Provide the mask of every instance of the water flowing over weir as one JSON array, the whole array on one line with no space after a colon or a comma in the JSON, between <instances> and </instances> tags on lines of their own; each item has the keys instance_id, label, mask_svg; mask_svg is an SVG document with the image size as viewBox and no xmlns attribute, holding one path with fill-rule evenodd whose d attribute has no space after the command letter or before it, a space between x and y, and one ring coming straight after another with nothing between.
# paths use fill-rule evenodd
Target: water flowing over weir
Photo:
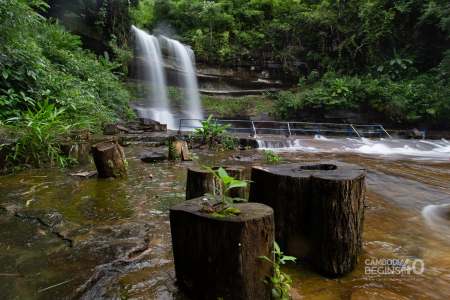
<instances>
[{"instance_id":1,"label":"water flowing over weir","mask_svg":"<svg viewBox=\"0 0 450 300\"><path fill-rule=\"evenodd\" d=\"M422 160L450 161L450 142L444 139L440 140L418 140L392 139L344 138L328 138L317 134L314 138L299 138L277 139L258 139L258 148L284 152L292 152L299 151L313 153L352 153L375 156L386 158L410 158Z\"/></svg>"},{"instance_id":2,"label":"water flowing over weir","mask_svg":"<svg viewBox=\"0 0 450 300\"><path fill-rule=\"evenodd\" d=\"M144 107L136 107L136 111L140 117L154 120L167 125L169 129L175 129L175 124L174 115L184 118L203 119L203 116L196 73L194 53L189 46L184 45L178 41L164 36L157 37L146 32L132 25L132 30L135 34L138 48L138 53L143 56L144 60L143 67L141 71L144 79L149 80L151 90ZM178 74L180 86L184 92L183 94L184 98L182 112L178 113L173 112L168 94L165 68L166 64L163 58L165 51L169 54L169 58L174 62L176 70Z\"/></svg>"},{"instance_id":3,"label":"water flowing over weir","mask_svg":"<svg viewBox=\"0 0 450 300\"><path fill-rule=\"evenodd\" d=\"M170 110L169 101L167 95L167 85L163 65L162 53L159 42L157 38L134 26L131 27L136 36L136 40L141 53L145 58L144 66L142 71L144 78L149 80L151 83L151 93L147 98L147 102L145 107L136 109L141 117L151 119L162 123L167 124L168 128L174 128L175 125L172 114Z\"/></svg>"}]
</instances>

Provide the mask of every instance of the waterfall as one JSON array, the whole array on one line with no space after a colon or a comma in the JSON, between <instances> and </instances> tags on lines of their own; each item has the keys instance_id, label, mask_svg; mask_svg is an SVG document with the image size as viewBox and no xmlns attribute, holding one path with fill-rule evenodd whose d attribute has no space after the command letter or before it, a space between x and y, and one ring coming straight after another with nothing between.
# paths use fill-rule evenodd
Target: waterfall
<instances>
[{"instance_id":1,"label":"waterfall","mask_svg":"<svg viewBox=\"0 0 450 300\"><path fill-rule=\"evenodd\" d=\"M178 70L180 84L184 92L183 112L179 117L194 119L203 119L203 116L197 79L195 65L195 58L194 53L189 46L184 45L178 41L164 36L156 37L132 25L132 30L135 34L138 47L138 52L144 59L142 74L146 80L150 81L151 92L147 97L145 107L137 107L135 108L140 117L154 120L167 125L169 129L175 129L176 125L171 108L168 93L164 63L161 46L166 46L162 49L167 51L173 59Z\"/></svg>"},{"instance_id":2,"label":"waterfall","mask_svg":"<svg viewBox=\"0 0 450 300\"><path fill-rule=\"evenodd\" d=\"M137 43L139 47L140 54L145 58L144 63L143 74L145 79L148 79L151 85L151 93L147 96L145 108L140 107L136 109L140 117L154 120L167 125L170 129L175 129L175 124L172 113L171 114L167 92L167 86L163 64L161 48L157 38L134 26L132 26L132 30L135 34Z\"/></svg>"},{"instance_id":3,"label":"waterfall","mask_svg":"<svg viewBox=\"0 0 450 300\"><path fill-rule=\"evenodd\" d=\"M175 59L176 66L180 69L180 80L184 89L184 95L186 100L184 109L188 118L197 119L203 119L203 116L200 102L200 98L196 73L194 65L195 63L195 58L194 53L190 47L184 45L178 41L164 36L160 36L167 44L170 55Z\"/></svg>"}]
</instances>

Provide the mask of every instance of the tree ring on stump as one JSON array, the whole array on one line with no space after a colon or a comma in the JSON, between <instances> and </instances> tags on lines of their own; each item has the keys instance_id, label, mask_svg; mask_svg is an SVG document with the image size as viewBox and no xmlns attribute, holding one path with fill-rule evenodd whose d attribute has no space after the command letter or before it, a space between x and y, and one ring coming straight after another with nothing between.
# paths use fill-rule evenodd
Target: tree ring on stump
<instances>
[{"instance_id":1,"label":"tree ring on stump","mask_svg":"<svg viewBox=\"0 0 450 300\"><path fill-rule=\"evenodd\" d=\"M313 165L303 165L298 168L301 170L320 170L325 171L336 170L338 167L334 164L315 164Z\"/></svg>"}]
</instances>

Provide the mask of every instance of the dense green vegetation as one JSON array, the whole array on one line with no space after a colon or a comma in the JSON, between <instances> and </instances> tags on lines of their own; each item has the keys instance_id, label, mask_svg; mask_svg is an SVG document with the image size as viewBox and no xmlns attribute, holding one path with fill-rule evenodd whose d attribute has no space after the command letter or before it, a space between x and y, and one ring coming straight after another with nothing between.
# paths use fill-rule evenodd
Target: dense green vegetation
<instances>
[{"instance_id":1,"label":"dense green vegetation","mask_svg":"<svg viewBox=\"0 0 450 300\"><path fill-rule=\"evenodd\" d=\"M375 122L381 120L390 124L419 124L423 122L436 127L447 126L450 116L450 91L448 80L438 74L431 73L398 80L393 80L386 76L379 76L375 77L370 75L356 76L337 75L333 72L328 72L319 81L300 87L300 91L295 93L287 91L275 95L275 110L279 117L286 119L292 119L298 117L303 112L308 111L316 115L316 119L320 120L322 113L331 113L339 109L353 110L355 112L368 113L372 116L370 121Z\"/></svg>"},{"instance_id":2,"label":"dense green vegetation","mask_svg":"<svg viewBox=\"0 0 450 300\"><path fill-rule=\"evenodd\" d=\"M8 127L14 138L18 138L11 160L16 163L24 162L37 166L44 162L58 163L62 166L66 165L66 160L61 157L61 150L58 146L58 141L71 130L96 129L102 124L120 116L125 116L129 114L127 103L130 95L123 87L118 77L113 72L119 65L103 57L98 57L86 50L82 49L79 37L69 33L54 21L43 18L37 11L45 10L47 6L42 0L27 1L5 0L0 2L0 118L1 125Z\"/></svg>"},{"instance_id":3,"label":"dense green vegetation","mask_svg":"<svg viewBox=\"0 0 450 300\"><path fill-rule=\"evenodd\" d=\"M129 31L131 23L149 30L173 35L191 45L200 61L213 65L257 65L274 70L290 82L299 82L291 91L271 95L273 102L267 97L256 98L219 99L205 96L203 99L207 112L220 116L256 115L270 113L282 119L302 118L305 112L318 116L340 110L369 113L374 120L399 125L421 125L438 128L448 127L450 123L450 4L444 0L360 0L342 1L320 0L214 0L76 0L2 0L0 4L0 124L3 135L6 127L16 140L14 154L9 156L10 162L37 165L50 162L65 166L71 161L63 156L59 145L66 136L83 129L96 130L102 123L131 114L127 105L130 95L120 81L125 79L132 54L130 47L133 41ZM171 88L171 97L182 99L180 94Z\"/></svg>"},{"instance_id":4,"label":"dense green vegetation","mask_svg":"<svg viewBox=\"0 0 450 300\"><path fill-rule=\"evenodd\" d=\"M449 87L450 57L450 4L444 0L363 0L341 1L322 0L318 1L284 0L217 0L213 1L195 0L146 0L145 6L154 16L134 14L133 21L152 29L175 33L187 43L192 45L199 60L211 64L230 65L256 65L279 64L289 80L299 78L299 88L293 93L276 94L278 116L282 118L294 118L306 110L317 111L329 111L337 108L370 111L387 118L379 121L390 121L394 124L411 124L424 123L435 127L447 124L450 117L449 108L450 91Z\"/></svg>"},{"instance_id":5,"label":"dense green vegetation","mask_svg":"<svg viewBox=\"0 0 450 300\"><path fill-rule=\"evenodd\" d=\"M294 68L297 62L306 63L308 69L340 69L354 72L384 64L386 60L396 56L411 59L420 70L428 69L438 64L449 44L448 37L450 23L448 2L444 0L414 0L394 1L390 0L312 1L288 0L217 0L213 1L195 0L154 0L154 15L148 27L154 27L161 23L168 24L178 34L194 47L200 59L213 63L271 60L282 63L287 70Z\"/></svg>"}]
</instances>

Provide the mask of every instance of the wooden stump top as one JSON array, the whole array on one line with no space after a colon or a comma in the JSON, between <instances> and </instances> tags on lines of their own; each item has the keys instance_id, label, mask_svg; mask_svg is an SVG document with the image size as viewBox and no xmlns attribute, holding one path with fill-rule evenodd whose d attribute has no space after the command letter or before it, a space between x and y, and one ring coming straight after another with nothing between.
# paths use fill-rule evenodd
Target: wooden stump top
<instances>
[{"instance_id":1,"label":"wooden stump top","mask_svg":"<svg viewBox=\"0 0 450 300\"><path fill-rule=\"evenodd\" d=\"M294 163L269 166L258 166L253 168L277 175L299 178L305 178L312 177L335 181L350 180L354 180L366 175L366 170L358 166L330 161L328 162L306 163Z\"/></svg>"},{"instance_id":2,"label":"wooden stump top","mask_svg":"<svg viewBox=\"0 0 450 300\"><path fill-rule=\"evenodd\" d=\"M237 171L243 171L247 168L245 166L235 165L225 165L227 166L222 166L227 172L232 171L230 172ZM204 169L203 167L194 165L195 166L189 166L189 170L199 173L209 173L209 171ZM212 169L215 170L219 169L219 166L213 166Z\"/></svg>"},{"instance_id":3,"label":"wooden stump top","mask_svg":"<svg viewBox=\"0 0 450 300\"><path fill-rule=\"evenodd\" d=\"M240 214L235 216L230 216L218 217L208 213L201 211L202 207L202 202L201 198L195 198L197 199L188 200L174 206L169 210L174 211L182 211L190 213L201 217L220 220L220 221L231 222L245 222L262 218L273 214L273 209L266 205L259 203L238 203L233 205L240 210Z\"/></svg>"}]
</instances>

